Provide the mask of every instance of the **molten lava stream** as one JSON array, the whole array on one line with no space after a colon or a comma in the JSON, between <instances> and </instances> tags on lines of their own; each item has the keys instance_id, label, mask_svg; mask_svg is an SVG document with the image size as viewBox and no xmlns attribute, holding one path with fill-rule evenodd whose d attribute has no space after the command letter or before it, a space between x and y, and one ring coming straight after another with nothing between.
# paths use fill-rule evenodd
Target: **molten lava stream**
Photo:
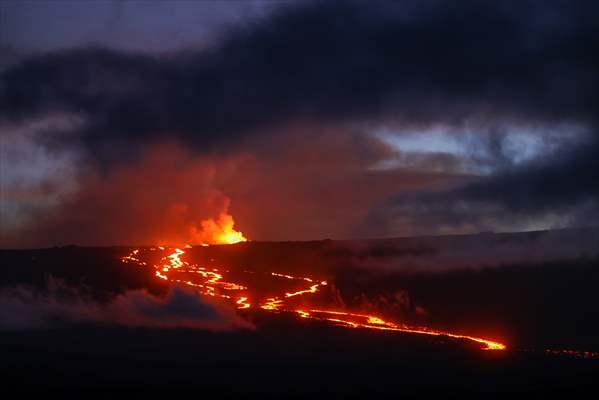
<instances>
[{"instance_id":1,"label":"molten lava stream","mask_svg":"<svg viewBox=\"0 0 599 400\"><path fill-rule=\"evenodd\" d=\"M423 327L410 327L385 321L378 317L374 316L340 311L324 310L295 310L303 318L309 318L319 320L332 322L339 325L354 328L362 328L380 330L384 330L435 336L445 336L460 339L464 339L476 342L484 345L484 350L505 350L506 346L504 344L486 339L440 331L435 330Z\"/></svg>"},{"instance_id":2,"label":"molten lava stream","mask_svg":"<svg viewBox=\"0 0 599 400\"><path fill-rule=\"evenodd\" d=\"M289 304L290 299L298 297L317 293L328 283L324 280L320 281L307 277L300 277L271 271L269 275L278 279L306 282L310 284L307 288L283 293L279 296L270 297L257 304L259 308L271 312L290 312L298 314L302 318L327 322L349 328L359 328L392 331L433 336L445 336L457 339L464 339L483 345L485 350L505 350L506 346L499 342L477 337L436 330L424 327L412 327L386 321L377 316L353 313L342 310L300 309ZM204 295L223 298L233 301L238 309L250 309L253 305L248 301L249 295L247 286L239 283L226 281L225 277L230 271L216 268L208 268L180 259L186 252L179 248L169 249L162 247L157 247L161 251L169 251L167 255L161 258L161 263L153 265L157 277L164 280L189 286L194 288ZM140 266L147 266L148 262L142 260L142 249L136 249L128 255L122 258L123 262L134 263ZM242 271L248 274L257 274L252 271ZM191 248L187 244L184 248Z\"/></svg>"}]
</instances>

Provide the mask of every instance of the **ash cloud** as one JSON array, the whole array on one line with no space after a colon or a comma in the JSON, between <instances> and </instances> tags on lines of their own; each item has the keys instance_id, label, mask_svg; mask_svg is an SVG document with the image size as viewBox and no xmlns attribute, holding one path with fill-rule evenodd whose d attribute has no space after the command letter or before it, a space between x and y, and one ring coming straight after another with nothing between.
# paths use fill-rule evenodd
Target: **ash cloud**
<instances>
[{"instance_id":1,"label":"ash cloud","mask_svg":"<svg viewBox=\"0 0 599 400\"><path fill-rule=\"evenodd\" d=\"M82 184L75 193L64 197L61 203L43 215L15 235L6 234L3 241L13 246L49 246L64 243L75 243L81 245L123 245L174 244L189 243L192 239L192 232L202 230L201 221L216 217L229 211L230 198L218 188L218 182L226 172L227 166L234 166L234 159L195 158L179 146L164 142L145 147L138 161L106 174L93 170L83 176Z\"/></svg>"},{"instance_id":2,"label":"ash cloud","mask_svg":"<svg viewBox=\"0 0 599 400\"><path fill-rule=\"evenodd\" d=\"M456 182L465 179L458 174L412 170L369 170L371 165L396 154L377 139L357 133L311 129L316 135L314 141L305 143L302 126L294 132L287 130L285 138L264 140L271 145L259 144L255 152L213 156L196 154L176 144L162 142L147 145L136 160L105 175L93 170L82 178L81 187L73 194L65 197L62 202L13 235L5 234L3 244L9 247L51 246L66 243L84 245L134 245L195 243L192 232L201 229L201 221L227 212L234 217L236 227L252 240L261 239L281 240L287 238L308 240L325 237L344 237L350 232L360 237L361 220L368 217L369 208L386 200L392 187L414 190L446 186L448 182Z\"/></svg>"},{"instance_id":3,"label":"ash cloud","mask_svg":"<svg viewBox=\"0 0 599 400\"><path fill-rule=\"evenodd\" d=\"M59 328L73 324L92 324L158 328L187 328L213 330L217 331L252 327L236 315L234 309L200 296L194 291L184 287L175 286L163 297L153 295L144 290L130 290L116 296L106 302L98 302L80 290L66 286L58 280L50 280L47 290L33 290L26 287L3 288L0 292L0 330L17 330Z\"/></svg>"}]
</instances>

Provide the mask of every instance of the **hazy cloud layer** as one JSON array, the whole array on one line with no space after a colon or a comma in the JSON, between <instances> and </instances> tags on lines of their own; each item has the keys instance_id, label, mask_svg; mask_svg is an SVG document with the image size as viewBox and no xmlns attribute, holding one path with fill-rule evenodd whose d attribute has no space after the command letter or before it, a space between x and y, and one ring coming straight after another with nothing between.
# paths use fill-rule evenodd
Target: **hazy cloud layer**
<instances>
[{"instance_id":1,"label":"hazy cloud layer","mask_svg":"<svg viewBox=\"0 0 599 400\"><path fill-rule=\"evenodd\" d=\"M537 266L545 263L578 260L591 260L596 258L599 254L596 244L599 239L599 228L585 228L536 232L502 233L484 233L473 235L431 236L412 238L400 238L373 240L334 241L326 244L324 253L338 256L340 268L354 268L383 272L390 274L439 273L450 270L513 266Z\"/></svg>"},{"instance_id":2,"label":"hazy cloud layer","mask_svg":"<svg viewBox=\"0 0 599 400\"><path fill-rule=\"evenodd\" d=\"M250 328L249 324L235 315L235 310L225 305L200 296L194 291L187 288L175 286L163 297L155 296L144 290L131 290L116 296L107 303L99 303L75 288L67 287L57 281L50 281L48 289L43 291L35 291L24 287L4 288L0 291L0 330L14 330L56 328L70 324L90 323L95 324L137 327L172 328L190 328L214 330L223 330L243 328Z\"/></svg>"}]
</instances>

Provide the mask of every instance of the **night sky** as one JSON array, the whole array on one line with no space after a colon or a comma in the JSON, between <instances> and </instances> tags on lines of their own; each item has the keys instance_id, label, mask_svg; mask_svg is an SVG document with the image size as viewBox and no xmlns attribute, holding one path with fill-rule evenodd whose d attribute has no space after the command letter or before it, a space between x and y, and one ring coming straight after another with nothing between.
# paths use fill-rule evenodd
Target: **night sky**
<instances>
[{"instance_id":1,"label":"night sky","mask_svg":"<svg viewBox=\"0 0 599 400\"><path fill-rule=\"evenodd\" d=\"M0 247L35 247L75 243L83 245L148 244L163 240L187 241L186 233L201 221L227 211L250 240L293 240L378 237L530 230L599 225L599 3L595 1L464 1L306 1L154 2L4 1L0 3Z\"/></svg>"}]
</instances>

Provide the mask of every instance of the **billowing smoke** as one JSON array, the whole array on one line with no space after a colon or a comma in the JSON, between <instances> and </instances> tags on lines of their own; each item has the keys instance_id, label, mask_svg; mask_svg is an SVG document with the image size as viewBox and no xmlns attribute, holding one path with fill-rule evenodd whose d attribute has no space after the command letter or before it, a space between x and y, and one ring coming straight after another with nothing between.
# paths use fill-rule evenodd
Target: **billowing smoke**
<instances>
[{"instance_id":1,"label":"billowing smoke","mask_svg":"<svg viewBox=\"0 0 599 400\"><path fill-rule=\"evenodd\" d=\"M94 169L79 178L77 182L80 186L74 194L64 197L61 204L36 220L20 237L19 245L36 244L49 245L68 243L84 245L149 244L213 243L219 241L213 240L214 232L224 224L232 225L229 213L230 200L217 186L227 162L206 157L202 158L192 157L178 146L163 143L145 147L139 158L106 174Z\"/></svg>"}]
</instances>

